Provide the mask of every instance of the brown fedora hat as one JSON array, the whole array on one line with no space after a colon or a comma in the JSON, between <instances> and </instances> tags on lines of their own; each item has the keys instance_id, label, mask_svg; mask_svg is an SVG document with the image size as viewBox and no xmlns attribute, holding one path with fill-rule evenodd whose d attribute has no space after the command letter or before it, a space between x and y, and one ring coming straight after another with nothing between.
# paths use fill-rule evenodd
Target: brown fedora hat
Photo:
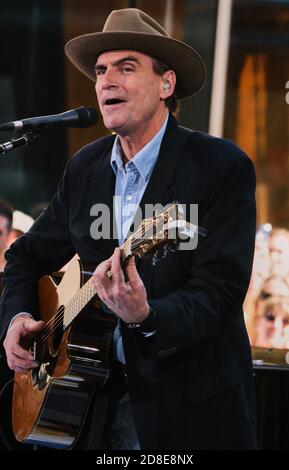
<instances>
[{"instance_id":1,"label":"brown fedora hat","mask_svg":"<svg viewBox=\"0 0 289 470\"><path fill-rule=\"evenodd\" d=\"M84 74L95 82L95 72L94 67L98 56L103 52L115 50L135 50L151 56L162 61L174 70L177 76L176 95L177 99L187 98L201 89L205 81L206 75L206 68L201 58L193 48L182 42L171 37L163 27L147 14L140 10L132 8L115 10L110 13L101 32L87 34L71 39L65 46L65 53L72 63Z\"/></svg>"}]
</instances>

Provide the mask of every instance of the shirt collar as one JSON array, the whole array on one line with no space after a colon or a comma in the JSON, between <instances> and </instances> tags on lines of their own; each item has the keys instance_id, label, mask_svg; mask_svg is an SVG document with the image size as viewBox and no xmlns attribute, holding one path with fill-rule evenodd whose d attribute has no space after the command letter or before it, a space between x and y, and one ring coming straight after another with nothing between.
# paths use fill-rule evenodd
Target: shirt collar
<instances>
[{"instance_id":1,"label":"shirt collar","mask_svg":"<svg viewBox=\"0 0 289 470\"><path fill-rule=\"evenodd\" d=\"M112 150L111 159L111 165L116 175L118 170L123 172L126 171L131 171L131 169L136 169L146 181L150 176L153 169L154 164L157 159L162 141L166 128L169 116L169 112L161 128L155 136L128 162L124 166L122 158L122 151L119 136L116 137Z\"/></svg>"}]
</instances>

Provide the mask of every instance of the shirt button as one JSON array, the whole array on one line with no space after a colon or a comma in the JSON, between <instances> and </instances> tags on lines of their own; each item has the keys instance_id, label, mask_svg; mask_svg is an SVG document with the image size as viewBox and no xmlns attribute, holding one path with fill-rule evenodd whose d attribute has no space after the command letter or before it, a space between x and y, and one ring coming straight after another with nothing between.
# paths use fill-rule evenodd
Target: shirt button
<instances>
[{"instance_id":1,"label":"shirt button","mask_svg":"<svg viewBox=\"0 0 289 470\"><path fill-rule=\"evenodd\" d=\"M132 196L131 195L127 195L126 199L129 200L133 199L132 198Z\"/></svg>"}]
</instances>

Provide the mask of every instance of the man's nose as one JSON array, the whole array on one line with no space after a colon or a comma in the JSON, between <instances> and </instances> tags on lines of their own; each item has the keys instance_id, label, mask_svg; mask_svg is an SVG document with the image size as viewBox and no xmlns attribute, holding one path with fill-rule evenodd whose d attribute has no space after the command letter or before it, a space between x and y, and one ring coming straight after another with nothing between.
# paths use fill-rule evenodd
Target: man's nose
<instances>
[{"instance_id":1,"label":"man's nose","mask_svg":"<svg viewBox=\"0 0 289 470\"><path fill-rule=\"evenodd\" d=\"M104 89L108 89L112 87L117 87L118 85L116 74L116 73L117 72L112 69L107 69L105 73L102 78L102 88Z\"/></svg>"}]
</instances>

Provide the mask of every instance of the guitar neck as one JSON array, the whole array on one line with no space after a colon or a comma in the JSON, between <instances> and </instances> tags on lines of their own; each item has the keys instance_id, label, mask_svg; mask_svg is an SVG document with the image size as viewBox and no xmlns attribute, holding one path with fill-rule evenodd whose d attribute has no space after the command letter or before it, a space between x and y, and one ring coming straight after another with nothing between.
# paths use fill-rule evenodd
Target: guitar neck
<instances>
[{"instance_id":1,"label":"guitar neck","mask_svg":"<svg viewBox=\"0 0 289 470\"><path fill-rule=\"evenodd\" d=\"M86 305L97 295L91 277L79 290L65 307L64 313L64 317L63 322L64 330L66 330L76 318Z\"/></svg>"},{"instance_id":2,"label":"guitar neck","mask_svg":"<svg viewBox=\"0 0 289 470\"><path fill-rule=\"evenodd\" d=\"M91 277L79 290L72 298L65 307L64 312L64 317L63 322L64 330L66 330L81 312L86 306L94 297L98 298L93 283L93 278ZM130 241L129 239L120 247L121 253L121 263L123 270L127 262L127 261L131 255L130 246Z\"/></svg>"}]
</instances>

